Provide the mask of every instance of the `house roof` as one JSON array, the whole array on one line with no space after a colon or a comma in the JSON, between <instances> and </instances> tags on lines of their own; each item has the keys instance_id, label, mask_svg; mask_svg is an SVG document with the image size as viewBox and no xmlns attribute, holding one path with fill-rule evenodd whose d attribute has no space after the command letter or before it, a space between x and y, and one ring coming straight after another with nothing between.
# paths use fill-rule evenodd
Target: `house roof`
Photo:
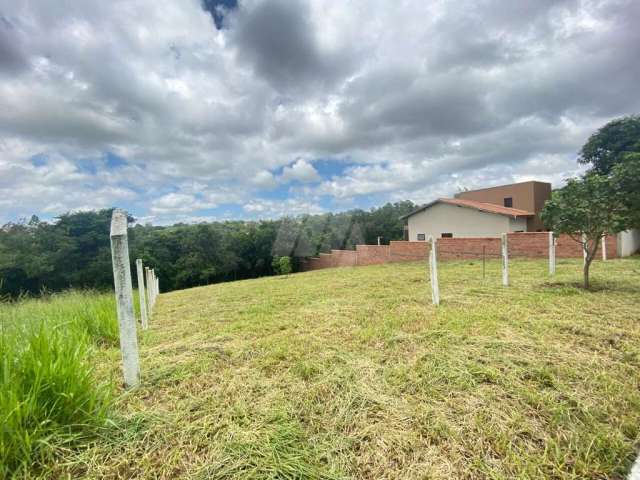
<instances>
[{"instance_id":1,"label":"house roof","mask_svg":"<svg viewBox=\"0 0 640 480\"><path fill-rule=\"evenodd\" d=\"M405 219L413 215L429 208L438 203L443 203L465 208L469 208L488 213L503 215L513 217L534 216L533 212L503 206L484 202L454 198L440 198L423 206L404 216L400 217L400 219Z\"/></svg>"}]
</instances>

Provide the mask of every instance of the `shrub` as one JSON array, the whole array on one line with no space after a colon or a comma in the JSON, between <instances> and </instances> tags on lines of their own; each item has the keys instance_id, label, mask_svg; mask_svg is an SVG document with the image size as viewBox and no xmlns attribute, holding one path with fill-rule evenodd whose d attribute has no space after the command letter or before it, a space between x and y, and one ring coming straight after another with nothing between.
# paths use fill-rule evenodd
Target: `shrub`
<instances>
[{"instance_id":1,"label":"shrub","mask_svg":"<svg viewBox=\"0 0 640 480\"><path fill-rule=\"evenodd\" d=\"M29 299L13 304L0 304L0 324L2 329L0 359L0 478L8 477L15 473L43 465L50 461L59 449L73 446L94 433L96 429L105 423L111 388L107 385L96 382L90 360L95 344L112 343L118 334L113 296L86 292L73 292L42 299Z\"/></svg>"}]
</instances>

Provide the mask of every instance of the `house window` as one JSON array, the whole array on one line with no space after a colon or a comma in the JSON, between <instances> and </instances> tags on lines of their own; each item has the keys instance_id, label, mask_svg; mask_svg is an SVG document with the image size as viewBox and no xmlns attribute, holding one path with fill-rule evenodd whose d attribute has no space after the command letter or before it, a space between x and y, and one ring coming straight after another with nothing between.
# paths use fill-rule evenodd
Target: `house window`
<instances>
[{"instance_id":1,"label":"house window","mask_svg":"<svg viewBox=\"0 0 640 480\"><path fill-rule=\"evenodd\" d=\"M513 201L512 197L505 197L503 203L504 203L504 207L507 207L512 208L513 206Z\"/></svg>"},{"instance_id":2,"label":"house window","mask_svg":"<svg viewBox=\"0 0 640 480\"><path fill-rule=\"evenodd\" d=\"M453 238L453 234L451 233L441 233L441 238Z\"/></svg>"},{"instance_id":3,"label":"house window","mask_svg":"<svg viewBox=\"0 0 640 480\"><path fill-rule=\"evenodd\" d=\"M420 241L425 241L426 239L426 235L423 233L418 233L417 236L417 240Z\"/></svg>"}]
</instances>

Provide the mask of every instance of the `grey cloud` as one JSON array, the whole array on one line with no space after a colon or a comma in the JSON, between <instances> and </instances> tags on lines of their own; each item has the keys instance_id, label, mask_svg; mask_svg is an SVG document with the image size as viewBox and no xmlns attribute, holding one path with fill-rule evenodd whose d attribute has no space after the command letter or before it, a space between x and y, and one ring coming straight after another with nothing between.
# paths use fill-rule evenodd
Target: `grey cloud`
<instances>
[{"instance_id":1,"label":"grey cloud","mask_svg":"<svg viewBox=\"0 0 640 480\"><path fill-rule=\"evenodd\" d=\"M27 69L29 65L27 55L22 46L22 41L20 37L20 33L10 21L0 13L0 74L14 74Z\"/></svg>"},{"instance_id":2,"label":"grey cloud","mask_svg":"<svg viewBox=\"0 0 640 480\"><path fill-rule=\"evenodd\" d=\"M100 172L110 188L102 193L101 203L128 198L134 190L141 214L150 212L150 201L172 191L191 196L216 192L242 206L252 216L280 214L279 206L265 203L259 194L285 179L273 175L300 159L331 158L358 165L327 181L309 175L303 190L290 189L291 203L315 194L311 210L320 194L345 202L354 197L424 199L430 193L448 194L446 189L538 174L555 181L575 168L575 154L592 131L614 117L640 111L637 87L640 76L640 2L630 0L502 2L498 0L426 2L302 0L246 0L225 15L225 28L217 30L198 2L133 0L70 2L62 10L58 1L20 2L0 0L0 101L0 165L5 186L21 193L4 212L26 205L35 210L68 189L75 189L64 208L89 204L96 186L73 172L73 159L93 157L109 149L128 160L131 166L110 180L111 172ZM56 169L33 171L29 156L43 152L63 159ZM199 207L222 203L208 199L190 204L181 215L197 219ZM47 171L46 179L29 189L29 176ZM135 189L121 187L127 174Z\"/></svg>"},{"instance_id":3,"label":"grey cloud","mask_svg":"<svg viewBox=\"0 0 640 480\"><path fill-rule=\"evenodd\" d=\"M254 67L256 72L263 77L276 89L285 93L294 93L300 91L306 91L311 87L331 85L346 74L350 67L350 57L343 51L328 51L320 46L314 35L315 28L310 19L309 8L300 0L276 0L260 2L251 9L241 7L233 18L231 38L238 49L238 58L242 61L247 61Z\"/></svg>"}]
</instances>

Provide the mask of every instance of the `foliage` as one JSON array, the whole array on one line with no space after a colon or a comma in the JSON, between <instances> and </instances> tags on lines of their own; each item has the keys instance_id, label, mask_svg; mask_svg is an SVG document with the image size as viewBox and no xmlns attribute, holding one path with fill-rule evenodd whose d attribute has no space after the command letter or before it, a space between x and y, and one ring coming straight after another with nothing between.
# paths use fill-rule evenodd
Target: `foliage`
<instances>
[{"instance_id":1,"label":"foliage","mask_svg":"<svg viewBox=\"0 0 640 480\"><path fill-rule=\"evenodd\" d=\"M41 299L28 299L15 303L0 304L0 322L2 329L0 360L2 371L0 378L0 423L3 427L0 433L0 477L4 478L13 473L33 471L37 467L45 465L62 449L69 448L94 433L105 421L110 398L110 388L96 379L91 361L95 345L116 343L118 336L114 297L93 292L71 292Z\"/></svg>"},{"instance_id":2,"label":"foliage","mask_svg":"<svg viewBox=\"0 0 640 480\"><path fill-rule=\"evenodd\" d=\"M181 224L165 227L138 224L129 229L129 245L131 262L141 257L145 264L154 267L164 291L239 279L260 277L274 274L273 256L291 257L291 268L296 270L299 257L310 256L335 248L352 248L359 243L376 243L378 236L383 236L383 242L403 238L403 222L398 218L416 207L410 202L400 202L369 211L355 210L338 214L308 215L271 221L235 221L206 223L191 225ZM17 297L23 292L38 293L44 290L58 291L69 287L110 288L112 283L109 231L112 208L100 211L63 214L54 223L40 221L35 215L28 221L7 224L0 228L0 293Z\"/></svg>"},{"instance_id":3,"label":"foliage","mask_svg":"<svg viewBox=\"0 0 640 480\"><path fill-rule=\"evenodd\" d=\"M608 123L591 136L582 149L578 161L584 164L591 164L592 168L581 177L568 180L566 186L554 192L541 213L541 217L547 227L557 233L565 233L570 235L581 244L585 254L583 281L585 289L589 287L589 271L590 265L597 252L600 240L603 236L640 226L640 116L631 116L618 119Z\"/></svg>"},{"instance_id":4,"label":"foliage","mask_svg":"<svg viewBox=\"0 0 640 480\"><path fill-rule=\"evenodd\" d=\"M610 178L614 191L618 192L623 210L622 214L628 221L629 226L636 228L640 228L640 153L632 153L625 156L624 161L614 166Z\"/></svg>"},{"instance_id":5,"label":"foliage","mask_svg":"<svg viewBox=\"0 0 640 480\"><path fill-rule=\"evenodd\" d=\"M585 288L589 288L589 268L596 255L602 237L607 234L617 233L630 227L630 219L625 215L626 211L621 200L621 193L615 189L615 185L609 177L588 172L584 177L569 179L566 186L553 192L550 200L546 202L545 206L541 213L541 217L546 227L558 234L565 233L581 244L585 254L583 283Z\"/></svg>"},{"instance_id":6,"label":"foliage","mask_svg":"<svg viewBox=\"0 0 640 480\"><path fill-rule=\"evenodd\" d=\"M578 161L583 164L590 164L594 173L606 175L610 174L614 166L624 162L630 158L629 154L640 154L640 116L628 116L611 121L601 128L590 137L586 144L582 147Z\"/></svg>"},{"instance_id":7,"label":"foliage","mask_svg":"<svg viewBox=\"0 0 640 480\"><path fill-rule=\"evenodd\" d=\"M291 258L288 256L275 256L272 263L272 267L275 274L284 275L289 275L292 271L292 267Z\"/></svg>"}]
</instances>

